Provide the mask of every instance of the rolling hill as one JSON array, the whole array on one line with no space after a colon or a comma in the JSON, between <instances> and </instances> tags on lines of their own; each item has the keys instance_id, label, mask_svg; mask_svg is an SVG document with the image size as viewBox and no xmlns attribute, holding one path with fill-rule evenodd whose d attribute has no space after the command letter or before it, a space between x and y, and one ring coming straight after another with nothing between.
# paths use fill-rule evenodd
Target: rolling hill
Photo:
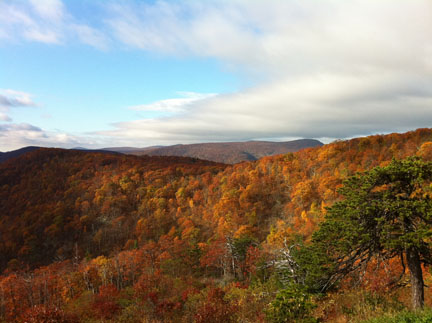
<instances>
[{"instance_id":1,"label":"rolling hill","mask_svg":"<svg viewBox=\"0 0 432 323\"><path fill-rule=\"evenodd\" d=\"M320 141L311 139L302 139L298 140L283 142L257 141L216 143L204 143L185 145L180 144L171 146L152 146L143 148L129 147L114 147L99 149L88 149L80 147L70 149L88 152L105 153L116 153L134 155L140 156L144 155L153 156L168 156L189 157L229 164L233 164L245 161L254 161L266 156L269 156L291 152L295 152L306 148L322 146L323 145ZM42 147L31 146L7 152L0 152L0 163L12 158L18 157L26 153L39 149Z\"/></svg>"},{"instance_id":2,"label":"rolling hill","mask_svg":"<svg viewBox=\"0 0 432 323\"><path fill-rule=\"evenodd\" d=\"M16 150L5 152L0 152L0 163L5 162L10 159L16 158L39 149L46 149L46 148L35 146L28 146ZM88 153L94 153L113 154L117 154L115 155L121 154L121 152L106 150L108 149L97 150L99 149L89 149L78 147L76 148L70 149L68 150L74 151L74 150L78 151L82 151Z\"/></svg>"},{"instance_id":3,"label":"rolling hill","mask_svg":"<svg viewBox=\"0 0 432 323\"><path fill-rule=\"evenodd\" d=\"M403 134L378 135L337 142L296 152L261 158L255 161L229 165L185 157L115 155L63 149L39 149L0 164L0 267L5 270L0 274L0 321L26 321L43 322L47 315L59 315L59 322L98 321L129 322L155 321L168 322L246 322L265 321L266 311L279 289L288 288L277 264L284 256L287 247L310 242L312 235L325 217L327 207L341 198L337 190L348 176L409 156L417 156L427 161L432 161L432 129L419 129ZM394 278L401 276L402 264L379 259L370 267L365 267L360 276L353 275L324 297L317 297L315 317L324 322L351 322L359 314L399 310L405 306L408 286L392 285ZM430 285L432 277L425 269L425 282ZM432 292L427 288L426 299L432 299Z\"/></svg>"},{"instance_id":4,"label":"rolling hill","mask_svg":"<svg viewBox=\"0 0 432 323\"><path fill-rule=\"evenodd\" d=\"M18 157L29 152L39 149L41 147L31 146L27 146L29 147L24 147L20 149L15 150L6 152L0 152L0 163L12 158Z\"/></svg>"},{"instance_id":5,"label":"rolling hill","mask_svg":"<svg viewBox=\"0 0 432 323\"><path fill-rule=\"evenodd\" d=\"M306 148L322 146L323 145L320 141L311 139L302 139L293 141L281 142L259 141L237 142L203 143L196 144L165 146L159 146L136 149L130 147L110 148L105 149L112 150L127 154L157 156L176 156L191 157L218 162L229 164L233 164L245 161L254 161L266 156L269 156L291 152L295 152Z\"/></svg>"}]
</instances>

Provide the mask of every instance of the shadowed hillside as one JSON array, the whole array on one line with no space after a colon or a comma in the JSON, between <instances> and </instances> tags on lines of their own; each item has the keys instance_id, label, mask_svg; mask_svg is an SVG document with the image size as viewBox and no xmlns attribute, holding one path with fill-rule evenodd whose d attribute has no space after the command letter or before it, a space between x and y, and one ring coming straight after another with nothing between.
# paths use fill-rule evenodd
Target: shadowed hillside
<instances>
[{"instance_id":1,"label":"shadowed hillside","mask_svg":"<svg viewBox=\"0 0 432 323\"><path fill-rule=\"evenodd\" d=\"M0 163L12 158L18 157L26 153L39 149L40 147L33 146L29 146L20 149L7 152L0 152Z\"/></svg>"}]
</instances>

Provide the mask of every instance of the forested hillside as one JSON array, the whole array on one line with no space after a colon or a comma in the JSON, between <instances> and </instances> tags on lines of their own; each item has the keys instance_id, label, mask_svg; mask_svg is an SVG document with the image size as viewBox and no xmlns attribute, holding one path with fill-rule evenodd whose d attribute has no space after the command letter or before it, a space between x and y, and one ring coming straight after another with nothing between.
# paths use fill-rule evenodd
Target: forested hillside
<instances>
[{"instance_id":1,"label":"forested hillside","mask_svg":"<svg viewBox=\"0 0 432 323\"><path fill-rule=\"evenodd\" d=\"M133 150L129 148L125 148L113 149L123 153L138 155L163 156L174 156L191 157L230 164L234 164L244 161L254 161L265 156L269 156L291 152L295 152L305 148L317 147L322 145L321 141L310 139L301 139L284 142L257 141L239 142L204 143L154 147ZM106 148L112 150L113 148Z\"/></svg>"},{"instance_id":2,"label":"forested hillside","mask_svg":"<svg viewBox=\"0 0 432 323\"><path fill-rule=\"evenodd\" d=\"M32 146L28 146L20 149L7 152L0 152L0 163L12 158L17 157L28 152L33 151L39 149L39 147Z\"/></svg>"},{"instance_id":3,"label":"forested hillside","mask_svg":"<svg viewBox=\"0 0 432 323\"><path fill-rule=\"evenodd\" d=\"M0 281L0 320L35 322L42 321L43 317L57 317L59 322L95 321L130 322L241 322L278 321L271 308L276 306L275 296L278 290L287 288L287 275L283 265L291 246L301 243L307 244L323 219L328 207L340 198L337 191L348 176L409 156L418 156L427 161L432 160L432 129L421 129L404 134L379 135L349 140L230 166L191 158L113 155L56 149L40 149L0 164L0 266L3 271ZM376 261L360 277L350 275L325 295L304 296L304 313L310 312L311 317L330 322L365 318L409 305L405 279L398 285L391 280L400 272L401 264L392 261ZM307 295L295 289L291 295ZM426 302L432 301L427 289Z\"/></svg>"},{"instance_id":4,"label":"forested hillside","mask_svg":"<svg viewBox=\"0 0 432 323\"><path fill-rule=\"evenodd\" d=\"M127 240L139 217L138 213L140 208L150 214L152 209L159 209L159 201L148 199L147 196L156 197L155 191L160 187L170 187L174 190L183 176L194 176L206 173L210 175L222 169L222 165L190 158L172 157L146 157L122 156L100 153L41 148L20 158L11 160L1 166L0 185L1 215L0 230L2 257L0 264L2 270L11 259L22 261L32 267L71 257L75 244L81 246L82 251L97 255L110 253L114 249L121 248ZM155 205L147 208L137 204L142 198ZM94 244L97 239L101 240Z\"/></svg>"}]
</instances>

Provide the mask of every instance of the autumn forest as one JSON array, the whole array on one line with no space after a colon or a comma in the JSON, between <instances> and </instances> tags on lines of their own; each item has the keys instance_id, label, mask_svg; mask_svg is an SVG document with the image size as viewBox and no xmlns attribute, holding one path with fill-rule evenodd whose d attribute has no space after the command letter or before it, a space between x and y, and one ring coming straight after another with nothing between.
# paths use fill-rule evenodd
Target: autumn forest
<instances>
[{"instance_id":1,"label":"autumn forest","mask_svg":"<svg viewBox=\"0 0 432 323\"><path fill-rule=\"evenodd\" d=\"M393 313L411 313L410 277L403 261L396 257L370 257L355 270L348 271L323 288L315 283L315 277L324 277L333 268L318 257L305 258L301 251L314 243L331 207L343 199L340 190L350 176L412 156L425 163L432 161L432 129L420 129L402 134L379 135L334 142L323 146L231 165L185 157L139 156L86 151L40 148L0 164L0 322L358 322L375 320ZM426 287L432 283L427 261L421 267ZM425 309L432 305L432 291L425 287ZM297 272L305 272L302 280Z\"/></svg>"}]
</instances>

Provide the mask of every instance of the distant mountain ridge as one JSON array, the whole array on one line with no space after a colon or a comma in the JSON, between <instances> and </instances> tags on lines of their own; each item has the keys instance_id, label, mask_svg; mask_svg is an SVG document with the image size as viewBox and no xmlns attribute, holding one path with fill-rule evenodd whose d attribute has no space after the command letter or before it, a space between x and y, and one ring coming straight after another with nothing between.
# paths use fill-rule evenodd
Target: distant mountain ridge
<instances>
[{"instance_id":1,"label":"distant mountain ridge","mask_svg":"<svg viewBox=\"0 0 432 323\"><path fill-rule=\"evenodd\" d=\"M41 149L44 147L34 146L28 146L16 150L5 152L0 152L0 163L4 162L10 159L19 157L27 153L32 152L39 149ZM70 150L74 150L86 152L90 153L94 153L115 154L121 154L120 152L107 150L105 149L99 150L95 149L95 150L83 148L81 147L77 147L72 149L67 149Z\"/></svg>"},{"instance_id":2,"label":"distant mountain ridge","mask_svg":"<svg viewBox=\"0 0 432 323\"><path fill-rule=\"evenodd\" d=\"M114 147L99 149L89 149L81 147L76 147L69 150L77 150L87 152L95 152L136 155L139 156L145 155L152 156L165 156L188 157L228 164L233 164L245 161L254 161L264 157L298 151L305 148L317 147L324 145L320 141L312 139L301 139L285 142L256 141L238 142L203 143L193 144L181 144L169 146L153 146L141 148L131 147ZM4 162L12 158L18 157L24 154L42 148L35 146L31 146L7 152L0 152L0 163Z\"/></svg>"},{"instance_id":3,"label":"distant mountain ridge","mask_svg":"<svg viewBox=\"0 0 432 323\"><path fill-rule=\"evenodd\" d=\"M252 161L257 160L263 157L298 151L305 148L317 147L324 145L320 141L313 139L301 139L297 140L282 142L258 141L236 142L203 143L193 144L182 144L170 146L160 146L148 147L134 150L132 147L119 147L105 148L108 150L115 151L127 154L157 156L172 156L191 157L229 164L233 164L245 161Z\"/></svg>"},{"instance_id":4,"label":"distant mountain ridge","mask_svg":"<svg viewBox=\"0 0 432 323\"><path fill-rule=\"evenodd\" d=\"M12 158L18 157L26 153L39 149L41 147L33 146L27 146L29 147L24 147L16 150L5 152L0 152L0 163Z\"/></svg>"}]
</instances>

